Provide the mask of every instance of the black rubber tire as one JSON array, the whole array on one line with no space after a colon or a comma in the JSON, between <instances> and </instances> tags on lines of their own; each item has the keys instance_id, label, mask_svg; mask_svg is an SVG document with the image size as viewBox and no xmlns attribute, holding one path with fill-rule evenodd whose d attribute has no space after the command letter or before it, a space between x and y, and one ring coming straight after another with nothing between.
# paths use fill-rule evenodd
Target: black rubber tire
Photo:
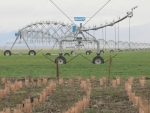
<instances>
[{"instance_id":1,"label":"black rubber tire","mask_svg":"<svg viewBox=\"0 0 150 113\"><path fill-rule=\"evenodd\" d=\"M92 63L95 64L103 64L104 63L104 59L100 56L96 56L95 58L94 56Z\"/></svg>"},{"instance_id":2,"label":"black rubber tire","mask_svg":"<svg viewBox=\"0 0 150 113\"><path fill-rule=\"evenodd\" d=\"M11 56L11 51L10 50L6 50L4 53L4 56Z\"/></svg>"},{"instance_id":3,"label":"black rubber tire","mask_svg":"<svg viewBox=\"0 0 150 113\"><path fill-rule=\"evenodd\" d=\"M66 64L66 59L62 56L58 56L55 60L55 64L58 57L59 59L58 63L61 64Z\"/></svg>"},{"instance_id":4,"label":"black rubber tire","mask_svg":"<svg viewBox=\"0 0 150 113\"><path fill-rule=\"evenodd\" d=\"M73 51L69 52L72 54L73 54Z\"/></svg>"},{"instance_id":5,"label":"black rubber tire","mask_svg":"<svg viewBox=\"0 0 150 113\"><path fill-rule=\"evenodd\" d=\"M64 56L70 56L69 53L65 53Z\"/></svg>"},{"instance_id":6,"label":"black rubber tire","mask_svg":"<svg viewBox=\"0 0 150 113\"><path fill-rule=\"evenodd\" d=\"M86 51L86 55L90 55L91 54L90 51Z\"/></svg>"},{"instance_id":7,"label":"black rubber tire","mask_svg":"<svg viewBox=\"0 0 150 113\"><path fill-rule=\"evenodd\" d=\"M50 53L46 53L47 56L51 56L51 54Z\"/></svg>"},{"instance_id":8,"label":"black rubber tire","mask_svg":"<svg viewBox=\"0 0 150 113\"><path fill-rule=\"evenodd\" d=\"M37 55L35 54L37 53L33 50L30 50L28 54L28 55L33 56Z\"/></svg>"},{"instance_id":9,"label":"black rubber tire","mask_svg":"<svg viewBox=\"0 0 150 113\"><path fill-rule=\"evenodd\" d=\"M100 50L100 53L104 53L104 50Z\"/></svg>"},{"instance_id":10,"label":"black rubber tire","mask_svg":"<svg viewBox=\"0 0 150 113\"><path fill-rule=\"evenodd\" d=\"M114 52L114 50L110 50L110 52Z\"/></svg>"},{"instance_id":11,"label":"black rubber tire","mask_svg":"<svg viewBox=\"0 0 150 113\"><path fill-rule=\"evenodd\" d=\"M90 55L92 53L91 49L90 51L89 49Z\"/></svg>"}]
</instances>

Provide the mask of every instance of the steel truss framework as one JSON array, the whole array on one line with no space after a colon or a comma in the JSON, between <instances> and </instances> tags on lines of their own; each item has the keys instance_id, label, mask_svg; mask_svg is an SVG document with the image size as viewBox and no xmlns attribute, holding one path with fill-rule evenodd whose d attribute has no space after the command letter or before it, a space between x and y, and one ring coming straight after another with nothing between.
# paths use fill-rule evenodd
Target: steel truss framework
<instances>
[{"instance_id":1,"label":"steel truss framework","mask_svg":"<svg viewBox=\"0 0 150 113\"><path fill-rule=\"evenodd\" d=\"M24 42L27 46L29 50L29 55L36 55L36 54L35 50L31 50L30 45L29 47L28 43L34 43L32 44L40 43L44 43L52 45L52 50L58 43L59 47L59 62L60 64L64 64L66 63L66 59L61 55L63 55L62 50L64 49L64 45L66 47L78 48L79 50L81 47L86 49L86 53L90 54L91 52L90 50L94 48L95 50L95 44L96 46L96 52L97 56L95 58L94 56L93 63L95 64L99 64L104 63L104 61L102 57L100 57L101 50L103 50L103 51L108 49L112 51L111 52L115 50L128 50L141 49L145 49L150 48L150 44L146 43L142 43L124 42L120 41L116 42L112 40L107 41L102 39L98 39L94 36L89 33L90 30L96 30L108 27L108 26L112 26L127 18L131 18L133 15L133 9L129 12L127 12L126 16L110 23L96 27L92 28L87 28L81 25L79 26L81 27L76 26L76 30L74 31L72 31L72 26L74 26L74 24L66 24L59 22L52 22L48 21L44 22L39 22L33 23L24 27L18 31L18 35L16 38L16 39L12 45L10 50L6 50L4 53L4 55L9 56L11 55L11 51L14 46L17 42Z\"/></svg>"}]
</instances>

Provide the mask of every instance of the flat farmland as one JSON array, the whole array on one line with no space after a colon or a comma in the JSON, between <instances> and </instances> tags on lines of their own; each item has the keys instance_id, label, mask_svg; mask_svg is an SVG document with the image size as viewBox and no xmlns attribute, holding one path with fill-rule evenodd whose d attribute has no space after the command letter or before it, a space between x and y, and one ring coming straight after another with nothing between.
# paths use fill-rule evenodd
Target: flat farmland
<instances>
[{"instance_id":1,"label":"flat farmland","mask_svg":"<svg viewBox=\"0 0 150 113\"><path fill-rule=\"evenodd\" d=\"M35 56L23 55L13 55L8 57L4 56L2 52L0 54L0 76L3 77L24 77L28 76L39 77L46 76L51 77L55 77L56 75L56 65L48 59L43 56L42 53L46 54L47 50L40 52ZM121 78L132 77L130 76L137 77L138 77L142 75L149 76L150 74L150 68L149 70L150 64L150 50L135 50L137 51L132 51L124 52L126 51L120 52L113 52L115 53L106 52L100 55L104 58L104 61L106 61L110 58L110 54L112 57L117 54L112 60L111 71L111 78L115 77L116 76L120 76ZM90 60L88 60L81 56L79 56L64 65L59 65L60 76L65 78L70 77L82 76L84 78L88 78L92 76L93 75L97 78L99 78L103 76L108 76L108 67L109 61L103 64L97 65L95 65L90 62L97 55L94 53L90 54L92 55L87 55L83 54L83 55ZM75 57L71 55L65 57L67 61ZM47 56L50 58L54 61L57 56ZM54 51L55 54L58 51Z\"/></svg>"},{"instance_id":2,"label":"flat farmland","mask_svg":"<svg viewBox=\"0 0 150 113\"><path fill-rule=\"evenodd\" d=\"M53 62L57 56L47 56L48 58L42 55L48 53L45 51L39 52L36 56L20 55L4 56L2 52L0 55L0 112L5 113L9 111L12 111L8 113L22 113L21 110L24 113L39 113L150 113L150 99L149 95L150 91L150 75L149 77L150 69L149 71L150 63L150 55L149 50L135 50L137 51L119 52L113 52L115 53L106 52L100 55L104 58L105 63L98 65L92 64L92 59L96 56L94 52L90 55L81 54L85 57L80 56L76 57L71 55L65 57L67 61L72 60L65 65L59 65L59 73L60 77L59 81L56 77L56 64ZM108 85L108 70L110 54L113 57L112 62L110 74L110 81ZM54 50L54 54L58 53ZM52 58L52 61L48 60Z\"/></svg>"}]
</instances>

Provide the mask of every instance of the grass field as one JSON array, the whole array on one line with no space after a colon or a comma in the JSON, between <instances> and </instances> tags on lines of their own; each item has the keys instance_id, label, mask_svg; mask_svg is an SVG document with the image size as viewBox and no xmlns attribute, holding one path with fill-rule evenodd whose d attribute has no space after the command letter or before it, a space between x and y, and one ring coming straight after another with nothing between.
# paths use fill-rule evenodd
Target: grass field
<instances>
[{"instance_id":1,"label":"grass field","mask_svg":"<svg viewBox=\"0 0 150 113\"><path fill-rule=\"evenodd\" d=\"M55 63L52 62L43 56L41 52L39 52L36 56L30 56L26 55L16 56L15 55L8 57L4 56L2 52L0 52L0 77L27 77L25 76L40 77L44 76L55 77L56 75L56 67ZM138 77L142 75L146 76L150 76L150 51L148 50L135 50L137 51L121 52L113 52L115 53L106 52L103 54L101 54L105 61L109 59L110 55L112 56L116 54L118 55L112 59L111 74L111 78L118 76L122 78L126 78L131 76L136 77ZM99 65L95 65L90 62L86 59L81 56L79 56L73 60L65 65L59 65L60 69L60 77L69 77L76 78L77 76L81 76L84 78L89 78L93 75L97 78L103 77L104 76L108 77L108 66L109 62ZM90 55L83 55L85 56L92 61L92 59L96 56L95 52ZM68 61L75 56L66 56L67 61ZM55 56L50 56L53 60L57 57ZM46 53L46 51L41 51L44 53Z\"/></svg>"}]
</instances>

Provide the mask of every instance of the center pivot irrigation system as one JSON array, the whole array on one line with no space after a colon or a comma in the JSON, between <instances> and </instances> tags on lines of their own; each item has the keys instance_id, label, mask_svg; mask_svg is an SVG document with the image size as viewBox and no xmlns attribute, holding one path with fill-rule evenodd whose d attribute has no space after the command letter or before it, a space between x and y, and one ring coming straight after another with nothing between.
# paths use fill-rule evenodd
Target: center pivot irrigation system
<instances>
[{"instance_id":1,"label":"center pivot irrigation system","mask_svg":"<svg viewBox=\"0 0 150 113\"><path fill-rule=\"evenodd\" d=\"M66 64L66 60L64 56L63 55L63 45L65 45L67 43L72 43L75 45L71 48L85 48L86 52L86 54L90 54L92 52L85 47L85 43L95 42L93 43L96 44L96 55L93 59L93 64L102 64L104 63L104 59L100 56L101 51L100 50L100 42L97 38L88 32L91 30L96 30L101 29L106 27L115 25L115 24L120 22L129 17L130 19L133 15L133 10L138 7L137 6L132 8L131 11L127 12L127 14L122 18L120 18L116 21L111 22L106 24L107 25L102 25L97 27L89 28L84 27L94 16L110 2L110 0L101 8L83 25L80 22L80 26L78 26L51 0L49 1L54 4L61 12L62 13L70 20L72 24L68 25L61 22L50 22L50 21L31 23L33 24L28 25L23 28L19 30L16 36L16 39L12 45L11 49L9 50L5 50L4 53L5 56L9 56L13 54L11 51L17 41L20 41L25 43L29 50L28 55L36 55L37 51L34 50L30 48L29 43L33 43L34 45L41 42L44 43L51 43L53 44L53 48L57 43L59 46L59 51L58 56L55 60L56 63L56 59L59 58L59 64ZM71 51L74 52L75 52L75 50ZM47 53L47 55L49 54L51 53Z\"/></svg>"}]
</instances>

